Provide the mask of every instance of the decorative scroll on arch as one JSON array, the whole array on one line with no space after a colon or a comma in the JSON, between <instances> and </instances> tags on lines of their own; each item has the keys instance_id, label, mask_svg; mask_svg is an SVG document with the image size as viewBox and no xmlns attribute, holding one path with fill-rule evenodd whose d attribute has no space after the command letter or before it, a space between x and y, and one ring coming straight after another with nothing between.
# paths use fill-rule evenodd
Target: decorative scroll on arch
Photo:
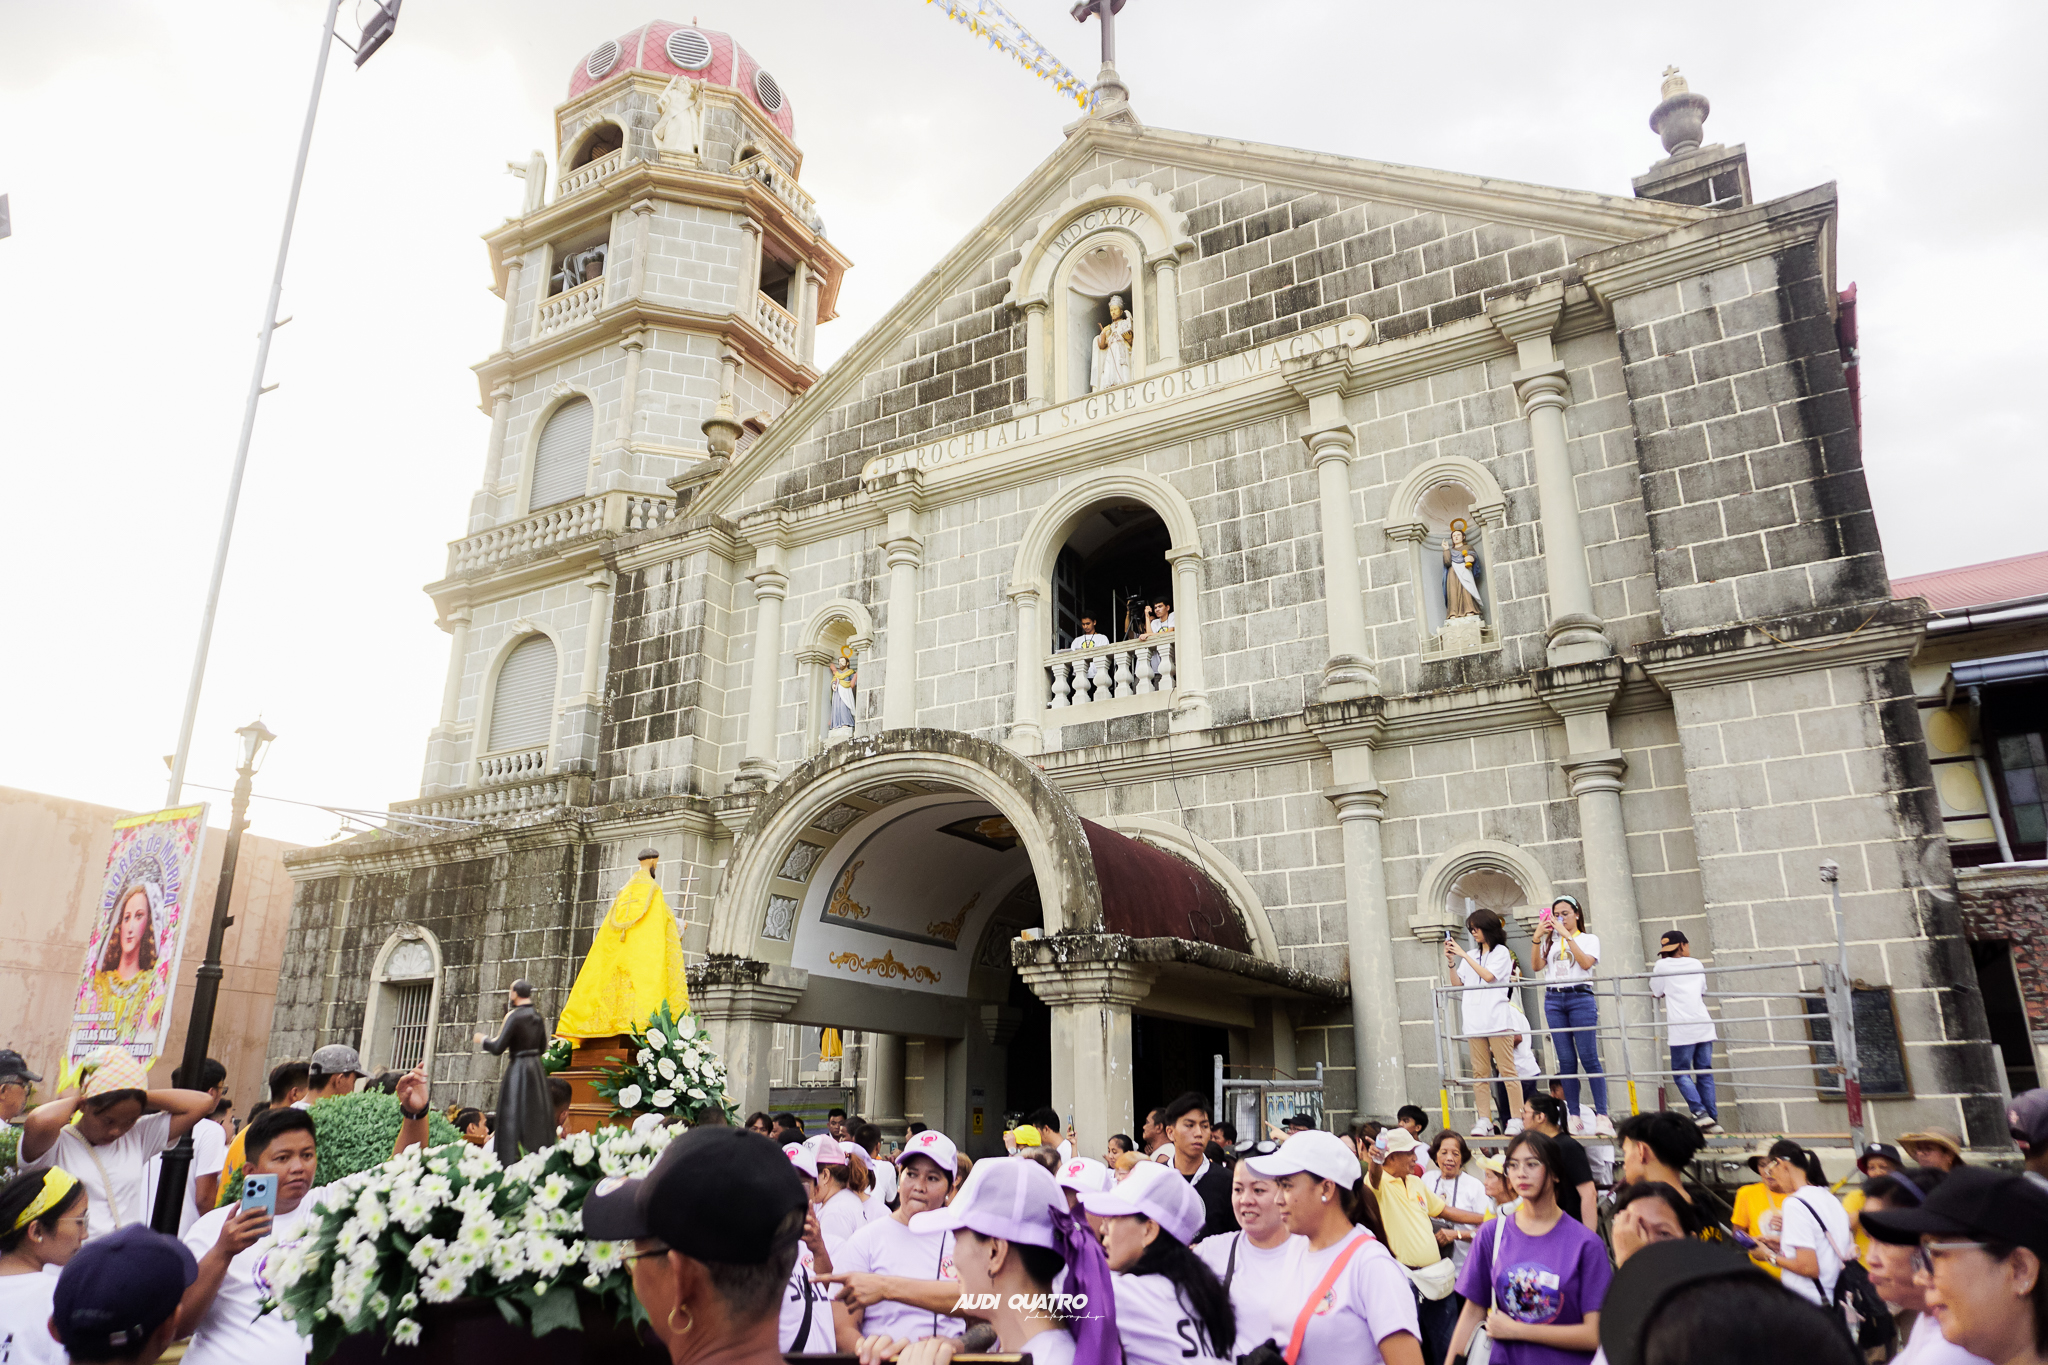
<instances>
[{"instance_id":1,"label":"decorative scroll on arch","mask_svg":"<svg viewBox=\"0 0 2048 1365\"><path fill-rule=\"evenodd\" d=\"M1025 311L1027 324L1026 389L1028 407L1044 406L1063 381L1062 399L1087 391L1076 384L1066 346L1070 320L1065 314L1065 297L1073 292L1077 270L1092 299L1104 273L1116 264L1089 256L1112 245L1136 276L1130 282L1128 309L1136 318L1130 378L1179 366L1178 264L1196 248L1184 214L1174 207L1170 197L1149 184L1128 180L1091 187L1065 200L1043 219L1009 275L1005 301Z\"/></svg>"}]
</instances>

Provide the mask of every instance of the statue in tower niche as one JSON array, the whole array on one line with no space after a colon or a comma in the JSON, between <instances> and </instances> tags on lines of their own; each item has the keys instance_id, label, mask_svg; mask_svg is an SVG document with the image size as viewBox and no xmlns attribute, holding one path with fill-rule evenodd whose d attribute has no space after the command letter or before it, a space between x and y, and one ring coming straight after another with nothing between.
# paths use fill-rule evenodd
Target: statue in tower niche
<instances>
[{"instance_id":1,"label":"statue in tower niche","mask_svg":"<svg viewBox=\"0 0 2048 1365\"><path fill-rule=\"evenodd\" d=\"M1461 617L1484 618L1479 602L1479 580L1481 568L1475 552L1467 540L1467 522L1461 518L1452 521L1449 535L1443 547L1443 561L1445 568L1445 621Z\"/></svg>"},{"instance_id":2,"label":"statue in tower niche","mask_svg":"<svg viewBox=\"0 0 2048 1365\"><path fill-rule=\"evenodd\" d=\"M1091 360L1090 391L1099 391L1129 382L1131 376L1131 356L1133 340L1133 318L1124 310L1122 297L1112 296L1108 304L1110 320L1100 328Z\"/></svg>"},{"instance_id":3,"label":"statue in tower niche","mask_svg":"<svg viewBox=\"0 0 2048 1365\"><path fill-rule=\"evenodd\" d=\"M843 647L832 667L829 724L830 729L852 728L855 723L856 690L858 683L857 669L850 645Z\"/></svg>"},{"instance_id":4,"label":"statue in tower niche","mask_svg":"<svg viewBox=\"0 0 2048 1365\"><path fill-rule=\"evenodd\" d=\"M553 1145L557 1138L554 1111L541 1058L550 1038L546 1022L533 1006L533 986L523 978L514 981L508 991L510 1007L496 1039L477 1033L474 1041L492 1055L510 1054L497 1097L494 1151L501 1163L507 1165L528 1154Z\"/></svg>"},{"instance_id":5,"label":"statue in tower niche","mask_svg":"<svg viewBox=\"0 0 2048 1365\"><path fill-rule=\"evenodd\" d=\"M639 1032L665 1001L677 1018L689 1011L684 955L677 922L654 875L660 854L650 847L639 854L640 867L615 896L577 976L556 1027L556 1034L577 1042Z\"/></svg>"},{"instance_id":6,"label":"statue in tower niche","mask_svg":"<svg viewBox=\"0 0 2048 1365\"><path fill-rule=\"evenodd\" d=\"M660 152L694 156L700 154L705 103L705 86L701 81L675 75L656 101L657 119L653 131L654 142Z\"/></svg>"},{"instance_id":7,"label":"statue in tower niche","mask_svg":"<svg viewBox=\"0 0 2048 1365\"><path fill-rule=\"evenodd\" d=\"M536 148L525 162L511 161L507 163L508 172L525 180L522 216L534 213L544 206L547 176L547 161L544 153Z\"/></svg>"}]
</instances>

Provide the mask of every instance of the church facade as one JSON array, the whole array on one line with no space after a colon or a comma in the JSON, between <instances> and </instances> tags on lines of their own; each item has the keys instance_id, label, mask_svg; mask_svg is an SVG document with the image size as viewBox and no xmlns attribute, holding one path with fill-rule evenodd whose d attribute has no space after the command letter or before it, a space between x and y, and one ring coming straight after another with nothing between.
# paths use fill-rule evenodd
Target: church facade
<instances>
[{"instance_id":1,"label":"church facade","mask_svg":"<svg viewBox=\"0 0 2048 1365\"><path fill-rule=\"evenodd\" d=\"M1642 973L1669 927L1751 996L1721 1008L1777 1021L1725 1032L1724 1125L1747 1132L1845 1132L1842 1104L1818 1093L1804 1001L1836 947L1823 861L1838 864L1850 975L1889 1004L1903 1084L1872 1108L1883 1135L1933 1123L2003 1147L2000 1093L1907 670L1927 609L1892 597L1866 487L1833 273L1833 187L1752 203L1743 149L1699 145L1698 98L1671 84L1658 114L1667 152L1623 199L1147 128L1109 81L1089 117L861 340L821 374L811 350L848 266L802 187L789 96L725 34L655 22L581 58L558 118L554 194L530 162L527 212L487 236L507 314L501 349L477 367L494 426L468 528L430 594L454 645L421 790L389 834L293 855L297 898L273 1041L279 1058L347 1040L375 1066L429 1058L439 1083L486 1102L492 1070L466 1048L519 975L558 1009L606 904L649 844L685 929L695 1009L721 1044L742 1107L762 1109L791 1025L859 1031L859 1108L953 1132L973 1154L1000 1149L1001 1114L1051 1102L1091 1150L1225 1059L1235 1074L1324 1075L1331 1123L1437 1101L1448 1070L1453 1127L1471 1120L1442 944L1480 906L1503 915L1519 953L1554 894L1579 897L1609 973ZM1664 1065L1638 1011L1633 1067Z\"/></svg>"}]
</instances>

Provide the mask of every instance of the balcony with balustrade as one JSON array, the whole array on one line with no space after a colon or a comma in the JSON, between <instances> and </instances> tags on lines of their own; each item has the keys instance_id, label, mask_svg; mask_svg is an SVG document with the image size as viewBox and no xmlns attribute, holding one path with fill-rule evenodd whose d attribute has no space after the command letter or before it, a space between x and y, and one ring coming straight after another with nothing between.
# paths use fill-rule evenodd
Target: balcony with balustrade
<instances>
[{"instance_id":1,"label":"balcony with balustrade","mask_svg":"<svg viewBox=\"0 0 2048 1365\"><path fill-rule=\"evenodd\" d=\"M807 225L821 231L822 225L814 199L798 185L796 177L767 155L756 155L733 165L732 174L757 181L777 196Z\"/></svg>"},{"instance_id":2,"label":"balcony with balustrade","mask_svg":"<svg viewBox=\"0 0 2048 1365\"><path fill-rule=\"evenodd\" d=\"M594 319L604 306L606 295L606 278L600 276L544 299L537 312L533 335L536 340L580 325Z\"/></svg>"},{"instance_id":3,"label":"balcony with balustrade","mask_svg":"<svg viewBox=\"0 0 2048 1365\"><path fill-rule=\"evenodd\" d=\"M1104 720L1119 716L1171 708L1176 684L1176 635L1170 630L1143 639L1063 650L1048 657L1043 665L1044 726L1052 727Z\"/></svg>"},{"instance_id":4,"label":"balcony with balustrade","mask_svg":"<svg viewBox=\"0 0 2048 1365\"><path fill-rule=\"evenodd\" d=\"M562 200L600 183L627 164L624 149L620 148L586 163L562 175L558 181L557 200Z\"/></svg>"},{"instance_id":5,"label":"balcony with balustrade","mask_svg":"<svg viewBox=\"0 0 2048 1365\"><path fill-rule=\"evenodd\" d=\"M474 786L464 790L390 803L389 808L393 813L421 815L434 818L490 821L588 805L590 794L590 778L583 774L543 774Z\"/></svg>"},{"instance_id":6,"label":"balcony with balustrade","mask_svg":"<svg viewBox=\"0 0 2048 1365\"><path fill-rule=\"evenodd\" d=\"M675 514L675 501L669 496L617 490L544 508L520 519L449 542L448 578L487 574L549 551L565 552L605 538L660 527Z\"/></svg>"},{"instance_id":7,"label":"balcony with balustrade","mask_svg":"<svg viewBox=\"0 0 2048 1365\"><path fill-rule=\"evenodd\" d=\"M765 294L756 294L754 320L757 325L784 354L794 359L800 359L798 344L799 325L796 317Z\"/></svg>"}]
</instances>

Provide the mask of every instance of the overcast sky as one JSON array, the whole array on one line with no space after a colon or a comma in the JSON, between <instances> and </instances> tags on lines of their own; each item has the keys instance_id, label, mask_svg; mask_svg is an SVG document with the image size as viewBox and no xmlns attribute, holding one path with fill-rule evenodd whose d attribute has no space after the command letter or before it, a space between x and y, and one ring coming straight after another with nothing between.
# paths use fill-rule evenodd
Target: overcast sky
<instances>
[{"instance_id":1,"label":"overcast sky","mask_svg":"<svg viewBox=\"0 0 2048 1365\"><path fill-rule=\"evenodd\" d=\"M359 72L337 48L316 133L270 377L282 386L262 403L190 770L194 783L231 784L235 728L259 714L280 735L258 789L278 797L374 808L415 794L449 649L420 585L438 577L482 471L487 425L470 368L494 349L502 316L479 237L520 203L504 162L549 144L552 109L585 51L656 16L732 31L790 93L808 187L854 265L820 358L841 354L1055 146L1075 107L918 0L695 0L662 13L637 0L410 0L394 40ZM2048 352L2036 308L2048 277L2035 92L2048 6L1783 3L1378 5L1301 1L1135 0L1119 19L1120 69L1149 124L1619 195L1661 152L1645 121L1668 62L1714 101L1708 140L1745 143L1760 198L1840 182L1840 283L1860 286L1866 462L1894 575L2048 549L2048 478L2036 401ZM13 237L0 242L0 448L8 481L0 569L8 586L0 783L141 810L160 805L323 10L319 0L112 3L0 0L0 191L11 194ZM1096 67L1096 34L1067 18L1068 0L1012 0L1013 12L1084 77ZM321 843L338 829L323 813L259 801L253 826L270 836Z\"/></svg>"}]
</instances>

